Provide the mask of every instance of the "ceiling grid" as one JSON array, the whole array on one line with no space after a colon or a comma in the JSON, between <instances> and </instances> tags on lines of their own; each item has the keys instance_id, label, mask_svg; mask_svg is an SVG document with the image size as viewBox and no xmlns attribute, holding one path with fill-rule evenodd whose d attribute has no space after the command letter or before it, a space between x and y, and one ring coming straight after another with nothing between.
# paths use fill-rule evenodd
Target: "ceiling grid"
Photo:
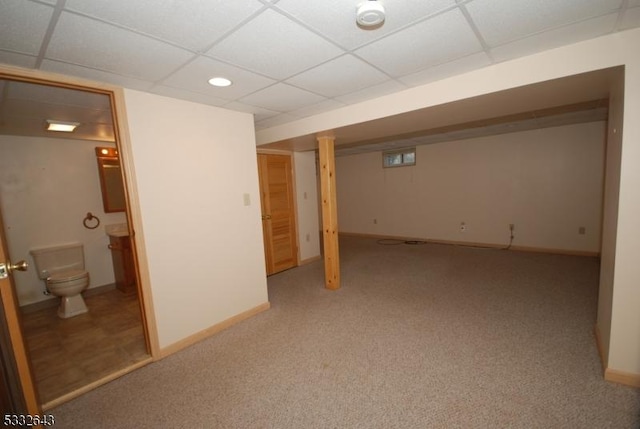
<instances>
[{"instance_id":1,"label":"ceiling grid","mask_svg":"<svg viewBox=\"0 0 640 429\"><path fill-rule=\"evenodd\" d=\"M355 23L356 8L361 0L326 0L319 2L304 2L297 0L182 0L178 2L167 0L3 0L0 4L0 63L58 73L254 114L257 131L490 65L595 37L640 26L640 0L463 0L379 0L386 10L385 23L373 29L363 29ZM230 87L218 88L207 85L208 78L222 76L234 81Z\"/></svg>"}]
</instances>

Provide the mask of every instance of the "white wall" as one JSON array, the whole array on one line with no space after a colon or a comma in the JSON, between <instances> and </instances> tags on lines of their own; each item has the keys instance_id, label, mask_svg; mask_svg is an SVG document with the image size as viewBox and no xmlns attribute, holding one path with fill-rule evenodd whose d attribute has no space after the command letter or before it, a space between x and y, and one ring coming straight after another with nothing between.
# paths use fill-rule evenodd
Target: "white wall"
<instances>
[{"instance_id":1,"label":"white wall","mask_svg":"<svg viewBox=\"0 0 640 429\"><path fill-rule=\"evenodd\" d=\"M637 165L640 158L640 60L637 49L640 44L640 28L597 38L505 62L386 96L261 131L257 134L259 145L329 130L338 126L352 124L426 107L433 106L543 81L621 65L625 67L624 106L621 150L620 183L617 216L617 230L604 232L616 235L614 257L602 260L602 269L613 273L613 294L611 312L611 334L608 363L610 369L631 374L640 379L640 286L640 265L637 260L640 253L640 190L640 170ZM603 236L603 242L610 238Z\"/></svg>"},{"instance_id":2,"label":"white wall","mask_svg":"<svg viewBox=\"0 0 640 429\"><path fill-rule=\"evenodd\" d=\"M320 237L319 233L320 229L318 211L318 198L316 164L316 156L314 151L308 152L295 152L294 157L296 193L297 216L300 259L301 263L320 256Z\"/></svg>"},{"instance_id":3,"label":"white wall","mask_svg":"<svg viewBox=\"0 0 640 429\"><path fill-rule=\"evenodd\" d=\"M620 187L620 174L622 138L624 78L623 75L618 81L613 83L612 91L610 97L607 136L604 194L601 261L597 322L598 333L600 337L602 351L606 366L608 359L610 341L613 295L617 223L618 213L618 203Z\"/></svg>"},{"instance_id":4,"label":"white wall","mask_svg":"<svg viewBox=\"0 0 640 429\"><path fill-rule=\"evenodd\" d=\"M622 137L617 229L616 233L611 333L608 364L611 369L636 375L637 382L640 386L640 265L639 261L640 249L640 178L640 169L638 165L640 158L640 87L640 57L637 53L637 49L640 44L640 37L637 37L634 45L629 47L629 59L626 63L625 70L624 105L624 119L622 129Z\"/></svg>"},{"instance_id":5,"label":"white wall","mask_svg":"<svg viewBox=\"0 0 640 429\"><path fill-rule=\"evenodd\" d=\"M31 266L28 271L14 276L20 306L54 298L43 294L45 284L37 276L30 249L79 241L84 244L85 266L90 275L90 288L114 283L113 267L104 226L108 224L126 222L125 213L104 213L96 158L94 147L114 145L101 142L36 137L0 136L0 200L9 252L13 260L26 259ZM83 227L83 220L89 211L101 220L101 226L93 230Z\"/></svg>"},{"instance_id":6,"label":"white wall","mask_svg":"<svg viewBox=\"0 0 640 429\"><path fill-rule=\"evenodd\" d=\"M130 90L124 90L131 149L143 228L144 239L160 347L164 348L232 317L268 302L261 224L256 152L253 119L251 115ZM244 194L249 194L250 206L244 206Z\"/></svg>"},{"instance_id":7,"label":"white wall","mask_svg":"<svg viewBox=\"0 0 640 429\"><path fill-rule=\"evenodd\" d=\"M600 248L603 168L606 123L596 122L418 146L415 166L383 168L381 151L336 158L338 205L341 232L500 245L506 246L509 241L509 224L515 224L514 246L558 250L599 253ZM585 227L587 233L579 235L579 227ZM464 232L459 231L462 221L466 227Z\"/></svg>"}]
</instances>

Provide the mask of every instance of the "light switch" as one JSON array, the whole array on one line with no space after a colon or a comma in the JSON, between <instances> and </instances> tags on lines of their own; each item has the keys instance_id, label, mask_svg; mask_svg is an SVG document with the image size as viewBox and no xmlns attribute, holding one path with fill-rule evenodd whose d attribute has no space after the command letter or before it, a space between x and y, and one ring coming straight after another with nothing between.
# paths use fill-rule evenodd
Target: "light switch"
<instances>
[{"instance_id":1,"label":"light switch","mask_svg":"<svg viewBox=\"0 0 640 429\"><path fill-rule=\"evenodd\" d=\"M250 206L251 203L250 198L250 194L246 193L243 194L244 206Z\"/></svg>"}]
</instances>

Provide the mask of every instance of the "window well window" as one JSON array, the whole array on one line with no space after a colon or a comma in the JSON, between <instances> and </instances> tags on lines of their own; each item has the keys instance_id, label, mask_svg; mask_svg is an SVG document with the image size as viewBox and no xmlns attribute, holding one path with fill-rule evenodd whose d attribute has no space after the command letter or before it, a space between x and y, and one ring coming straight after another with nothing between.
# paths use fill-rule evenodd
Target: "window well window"
<instances>
[{"instance_id":1,"label":"window well window","mask_svg":"<svg viewBox=\"0 0 640 429\"><path fill-rule=\"evenodd\" d=\"M383 167L394 167L416 165L416 157L415 148L410 148L394 151L383 152Z\"/></svg>"}]
</instances>

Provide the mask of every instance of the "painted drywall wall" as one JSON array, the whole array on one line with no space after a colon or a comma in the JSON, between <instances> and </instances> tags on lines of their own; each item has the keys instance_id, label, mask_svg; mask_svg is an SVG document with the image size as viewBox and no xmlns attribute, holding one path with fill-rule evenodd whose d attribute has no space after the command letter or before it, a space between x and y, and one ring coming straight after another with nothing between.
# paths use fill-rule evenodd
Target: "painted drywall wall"
<instances>
[{"instance_id":1,"label":"painted drywall wall","mask_svg":"<svg viewBox=\"0 0 640 429\"><path fill-rule=\"evenodd\" d=\"M631 53L625 67L624 106L622 137L617 229L616 234L611 332L608 365L611 369L636 375L636 383L640 384L640 268L638 261L640 253L640 186L640 169L637 164L640 159L640 87L640 57L637 53L637 48L640 44L640 36L636 41L634 47L629 47Z\"/></svg>"},{"instance_id":2,"label":"painted drywall wall","mask_svg":"<svg viewBox=\"0 0 640 429\"><path fill-rule=\"evenodd\" d=\"M298 152L294 153L294 157L296 193L297 216L300 260L302 263L311 260L320 256L320 239L319 232L320 230L318 212L318 199L316 165L316 159L315 152Z\"/></svg>"},{"instance_id":3,"label":"painted drywall wall","mask_svg":"<svg viewBox=\"0 0 640 429\"><path fill-rule=\"evenodd\" d=\"M600 337L602 358L606 368L608 360L610 341L614 279L616 236L618 212L618 203L620 187L620 173L622 140L624 77L623 73L618 80L612 84L609 106L609 111L607 135L603 214L600 280L599 287L597 322L598 333Z\"/></svg>"},{"instance_id":4,"label":"painted drywall wall","mask_svg":"<svg viewBox=\"0 0 640 429\"><path fill-rule=\"evenodd\" d=\"M440 240L505 246L509 245L509 224L515 224L513 245L532 248L597 253L600 249L603 165L604 161L605 122L596 122L418 146L415 166L382 168L382 152L337 157L336 162L338 205L341 232ZM584 234L579 233L580 226L586 229Z\"/></svg>"},{"instance_id":5,"label":"painted drywall wall","mask_svg":"<svg viewBox=\"0 0 640 429\"><path fill-rule=\"evenodd\" d=\"M257 144L264 144L328 130L338 126L348 125L417 109L436 105L543 81L616 66L625 66L623 129L621 147L620 190L619 195L613 275L613 291L611 335L608 364L611 369L640 376L640 287L640 265L636 262L640 251L640 196L640 171L637 167L637 161L640 157L640 89L640 56L636 53L640 42L640 29L635 29L593 39L514 60L508 61L397 93L257 132ZM611 259L601 262L611 264Z\"/></svg>"},{"instance_id":6,"label":"painted drywall wall","mask_svg":"<svg viewBox=\"0 0 640 429\"><path fill-rule=\"evenodd\" d=\"M124 90L131 149L143 228L146 253L160 347L164 348L268 301L262 237L256 154L253 120L251 115L131 90Z\"/></svg>"},{"instance_id":7,"label":"painted drywall wall","mask_svg":"<svg viewBox=\"0 0 640 429\"><path fill-rule=\"evenodd\" d=\"M104 213L95 150L95 146L115 146L102 142L49 138L13 136L0 136L0 199L9 253L14 260L25 259L31 265L28 271L14 276L20 306L58 298L44 295L44 283L37 276L30 249L74 242L84 243L85 266L90 275L90 288L114 283L113 266L104 225L126 222L125 213ZM89 211L100 219L102 225L94 230L83 227L83 219Z\"/></svg>"}]
</instances>

